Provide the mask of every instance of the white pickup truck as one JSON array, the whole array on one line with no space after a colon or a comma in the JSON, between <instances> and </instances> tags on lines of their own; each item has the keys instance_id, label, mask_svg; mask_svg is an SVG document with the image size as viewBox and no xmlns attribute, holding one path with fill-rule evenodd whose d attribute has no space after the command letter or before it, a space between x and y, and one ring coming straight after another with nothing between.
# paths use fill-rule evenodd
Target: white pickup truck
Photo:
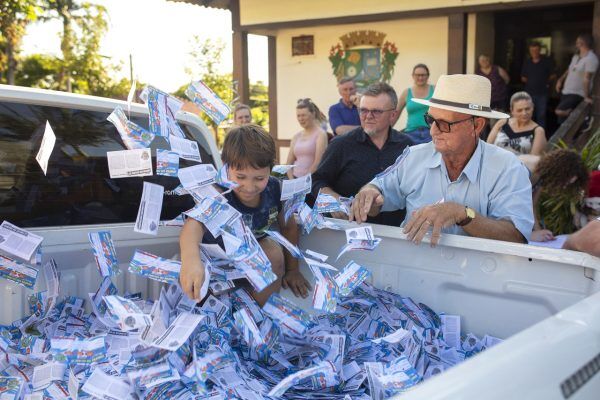
<instances>
[{"instance_id":1,"label":"white pickup truck","mask_svg":"<svg viewBox=\"0 0 600 400\"><path fill-rule=\"evenodd\" d=\"M408 241L398 228L374 226L374 233L384 240L374 252L354 252L342 256L335 266L344 266L350 258L372 270L372 283L376 286L414 298L439 312L462 315L462 331L493 335L507 340L403 394L408 399L600 399L600 259L582 253L450 235L444 236L436 249L424 244L417 246ZM133 227L141 191L141 177L115 181L108 179L105 151L123 149L116 131L105 118L118 104L125 109L125 102L86 96L0 85L0 217L43 236L43 258L55 258L61 272L61 294L85 297L97 289L101 279L91 258L87 233L104 229L111 230L119 259L125 265L137 247L167 258L178 258L178 227L163 227L155 237L134 233ZM5 280L0 280L0 324L6 324L26 315L28 290ZM218 152L211 134L202 121L194 114L180 113L178 119L186 134L200 143L203 162L211 162L220 167ZM316 230L301 239L300 247L327 254L336 254L346 239L342 231ZM34 161L46 119L56 129L57 141L46 178ZM121 291L141 292L150 298L158 296L161 284L123 272L114 281ZM179 182L171 181L165 185L165 198L162 216L165 220L175 217L182 209L181 199L170 191ZM147 126L147 108L133 103L130 118L143 126ZM151 148L167 147L165 143L155 140ZM294 300L309 309L309 302Z\"/></svg>"}]
</instances>

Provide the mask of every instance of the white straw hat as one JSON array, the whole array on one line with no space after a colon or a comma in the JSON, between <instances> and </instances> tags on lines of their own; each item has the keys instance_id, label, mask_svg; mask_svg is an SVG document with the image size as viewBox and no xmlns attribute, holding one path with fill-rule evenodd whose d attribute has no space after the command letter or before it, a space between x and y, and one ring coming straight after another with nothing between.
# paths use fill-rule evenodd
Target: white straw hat
<instances>
[{"instance_id":1,"label":"white straw hat","mask_svg":"<svg viewBox=\"0 0 600 400\"><path fill-rule=\"evenodd\" d=\"M491 89L491 84L489 80L482 76L471 74L456 74L454 75L442 75L438 80L432 97L428 100L424 99L412 98L412 101L432 107L472 115L488 118L501 119L509 118L509 115L496 111L490 109Z\"/></svg>"}]
</instances>

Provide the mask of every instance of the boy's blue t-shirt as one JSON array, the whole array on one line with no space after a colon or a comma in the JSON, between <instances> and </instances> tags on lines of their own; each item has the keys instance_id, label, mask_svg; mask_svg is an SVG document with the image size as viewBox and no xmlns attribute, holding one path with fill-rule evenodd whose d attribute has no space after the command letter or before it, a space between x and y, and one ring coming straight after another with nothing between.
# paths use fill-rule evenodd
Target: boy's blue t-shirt
<instances>
[{"instance_id":1,"label":"boy's blue t-shirt","mask_svg":"<svg viewBox=\"0 0 600 400\"><path fill-rule=\"evenodd\" d=\"M261 239L266 235L266 231L271 229L272 225L277 222L278 215L282 208L281 201L281 184L280 180L270 175L268 183L264 191L260 195L260 203L258 207L249 207L243 204L232 191L224 195L230 205L240 212L243 220L246 225L251 227L253 233L257 239Z\"/></svg>"},{"instance_id":2,"label":"boy's blue t-shirt","mask_svg":"<svg viewBox=\"0 0 600 400\"><path fill-rule=\"evenodd\" d=\"M260 195L260 203L258 207L249 207L244 205L237 197L233 191L229 192L224 195L230 205L241 213L241 217L246 225L251 227L253 234L258 239L263 239L266 235L266 231L271 229L272 225L277 222L278 215L282 208L281 201L281 181L274 177L270 176L266 188ZM206 231L203 238L203 243L221 243L214 238L209 231Z\"/></svg>"}]
</instances>

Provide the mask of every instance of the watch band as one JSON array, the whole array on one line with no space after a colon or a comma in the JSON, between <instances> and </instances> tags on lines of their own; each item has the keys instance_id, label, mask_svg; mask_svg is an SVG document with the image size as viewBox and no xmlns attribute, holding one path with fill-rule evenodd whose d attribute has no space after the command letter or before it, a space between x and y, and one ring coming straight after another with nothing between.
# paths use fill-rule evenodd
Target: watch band
<instances>
[{"instance_id":1,"label":"watch band","mask_svg":"<svg viewBox=\"0 0 600 400\"><path fill-rule=\"evenodd\" d=\"M456 224L456 225L461 227L465 226L470 223L473 219L475 214L475 211L471 208L467 206L465 206L466 215L465 219L464 219Z\"/></svg>"}]
</instances>

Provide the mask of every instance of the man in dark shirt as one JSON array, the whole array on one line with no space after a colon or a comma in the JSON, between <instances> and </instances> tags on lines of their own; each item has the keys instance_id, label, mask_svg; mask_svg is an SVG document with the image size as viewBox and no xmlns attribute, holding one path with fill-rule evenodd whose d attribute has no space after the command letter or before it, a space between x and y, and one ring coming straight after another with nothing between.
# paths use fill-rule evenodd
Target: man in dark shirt
<instances>
[{"instance_id":1,"label":"man in dark shirt","mask_svg":"<svg viewBox=\"0 0 600 400\"><path fill-rule=\"evenodd\" d=\"M530 57L525 60L522 68L521 79L525 86L525 91L531 95L534 105L534 121L545 128L546 122L546 113L548 98L549 82L556 78L554 70L555 69L553 60L541 54L541 45L537 42L532 42L529 46L529 51Z\"/></svg>"},{"instance_id":2,"label":"man in dark shirt","mask_svg":"<svg viewBox=\"0 0 600 400\"><path fill-rule=\"evenodd\" d=\"M338 83L338 90L341 97L338 103L332 105L329 109L329 123L335 136L342 135L360 126L360 119L358 114L357 107L354 103L354 97L356 94L356 85L352 78L343 78Z\"/></svg>"},{"instance_id":3,"label":"man in dark shirt","mask_svg":"<svg viewBox=\"0 0 600 400\"><path fill-rule=\"evenodd\" d=\"M320 190L337 198L341 196L347 197L355 195L359 189L392 164L402 153L406 147L413 144L408 137L391 128L392 123L397 119L397 95L392 87L384 83L376 83L369 86L361 97L359 111L361 126L340 137L336 137L328 146L318 168L312 176L313 184L313 193L316 198ZM367 220L368 222L394 226L399 226L405 216L403 211L385 212ZM332 217L347 219L346 214L336 213Z\"/></svg>"}]
</instances>

